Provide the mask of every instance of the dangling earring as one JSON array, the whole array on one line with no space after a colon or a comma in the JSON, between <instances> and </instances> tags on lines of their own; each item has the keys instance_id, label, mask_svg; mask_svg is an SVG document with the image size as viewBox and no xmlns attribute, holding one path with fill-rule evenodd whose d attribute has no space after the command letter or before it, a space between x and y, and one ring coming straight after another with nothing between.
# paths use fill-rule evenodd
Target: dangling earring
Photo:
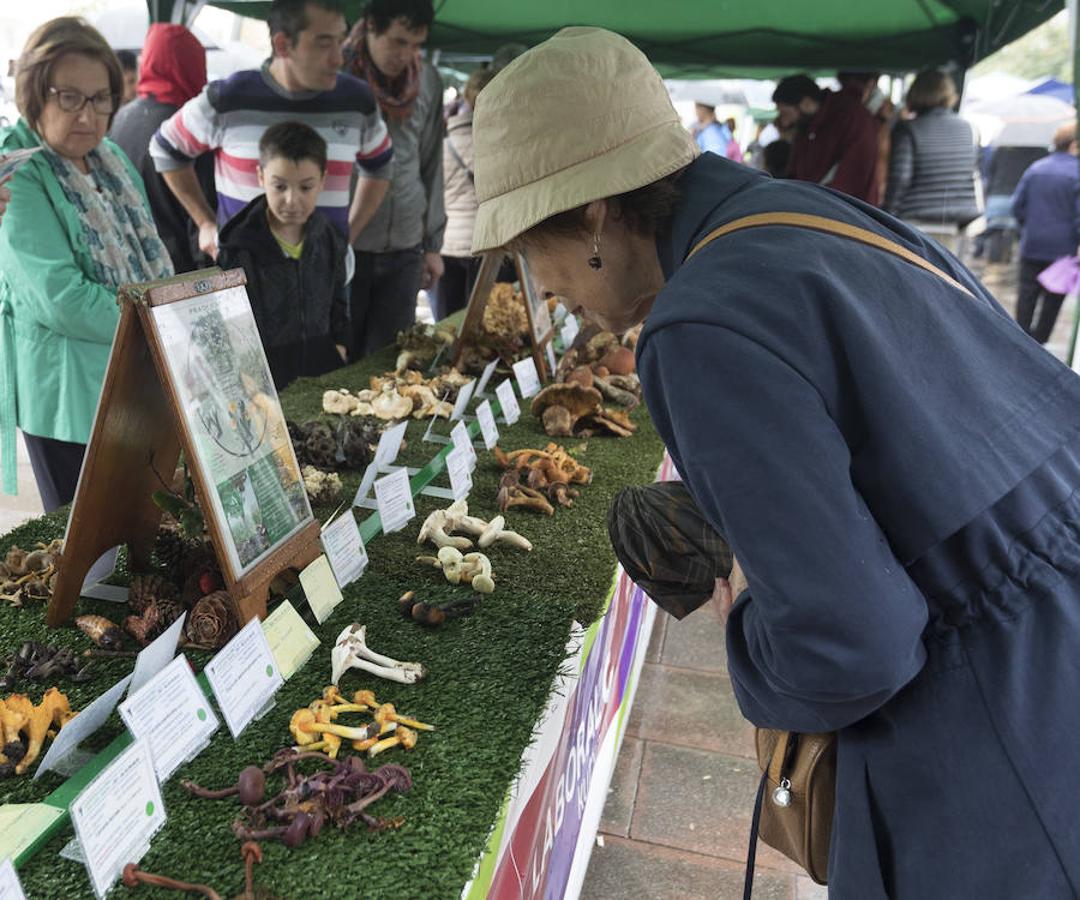
<instances>
[{"instance_id":1,"label":"dangling earring","mask_svg":"<svg viewBox=\"0 0 1080 900\"><path fill-rule=\"evenodd\" d=\"M597 270L601 269L603 264L599 252L599 236L594 234L593 249L593 255L588 260L588 264L592 269Z\"/></svg>"}]
</instances>

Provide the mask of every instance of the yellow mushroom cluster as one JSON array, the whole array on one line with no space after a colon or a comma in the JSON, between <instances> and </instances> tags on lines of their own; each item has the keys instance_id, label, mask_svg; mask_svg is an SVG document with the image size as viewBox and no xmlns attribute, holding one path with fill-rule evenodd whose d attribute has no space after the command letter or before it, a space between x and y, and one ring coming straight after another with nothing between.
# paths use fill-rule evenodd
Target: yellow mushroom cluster
<instances>
[{"instance_id":1,"label":"yellow mushroom cluster","mask_svg":"<svg viewBox=\"0 0 1080 900\"><path fill-rule=\"evenodd\" d=\"M25 694L13 694L0 700L0 724L3 734L3 751L0 755L0 771L23 775L38 757L47 737L51 737L77 714L71 710L67 697L53 686L45 692L40 703L35 706Z\"/></svg>"},{"instance_id":2,"label":"yellow mushroom cluster","mask_svg":"<svg viewBox=\"0 0 1080 900\"><path fill-rule=\"evenodd\" d=\"M289 727L298 751L322 751L335 760L343 742L348 740L355 751L367 753L370 758L397 746L410 751L416 746L418 731L434 731L434 726L399 714L392 703L378 703L372 690L357 690L349 701L334 684L325 688L320 698L293 713ZM337 722L339 715L358 714L370 714L372 720L360 725L347 725Z\"/></svg>"}]
</instances>

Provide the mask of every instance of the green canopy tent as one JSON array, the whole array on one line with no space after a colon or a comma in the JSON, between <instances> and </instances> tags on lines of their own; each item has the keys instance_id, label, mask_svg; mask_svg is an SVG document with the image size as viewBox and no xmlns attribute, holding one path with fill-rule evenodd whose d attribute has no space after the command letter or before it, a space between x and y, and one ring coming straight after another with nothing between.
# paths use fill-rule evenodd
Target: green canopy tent
<instances>
[{"instance_id":1,"label":"green canopy tent","mask_svg":"<svg viewBox=\"0 0 1080 900\"><path fill-rule=\"evenodd\" d=\"M635 42L666 75L759 75L805 69L819 70L854 69L905 72L929 65L953 63L965 68L1032 29L1062 8L1062 0L888 0L874 3L853 3L849 0L755 0L709 0L663 4L627 2L623 0L550 0L544 3L497 0L436 0L436 21L428 45L445 54L491 54L504 43L517 42L531 45L543 40L567 24L603 26L620 32ZM264 0L210 0L212 5L254 17L264 17L270 4ZM346 0L351 20L363 10L364 0ZM173 0L147 0L167 7Z\"/></svg>"}]
</instances>

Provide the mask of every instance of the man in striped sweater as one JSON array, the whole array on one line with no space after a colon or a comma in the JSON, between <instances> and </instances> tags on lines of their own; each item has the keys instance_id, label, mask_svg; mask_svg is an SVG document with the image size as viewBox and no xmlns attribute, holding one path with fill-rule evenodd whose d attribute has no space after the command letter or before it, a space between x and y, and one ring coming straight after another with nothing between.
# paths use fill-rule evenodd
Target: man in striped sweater
<instances>
[{"instance_id":1,"label":"man in striped sweater","mask_svg":"<svg viewBox=\"0 0 1080 900\"><path fill-rule=\"evenodd\" d=\"M363 231L387 193L391 173L392 141L369 86L358 78L338 72L343 63L341 44L347 34L343 0L274 0L268 16L273 56L258 70L246 70L211 84L161 125L151 141L150 150L156 168L198 227L200 249L217 259L217 230L261 192L257 175L259 141L266 128L283 121L300 121L315 129L327 142L328 160L325 183L317 207L350 243ZM193 168L193 160L207 150L215 153L215 175L218 200L216 217L200 187ZM360 166L360 177L350 205L350 179L355 165Z\"/></svg>"}]
</instances>

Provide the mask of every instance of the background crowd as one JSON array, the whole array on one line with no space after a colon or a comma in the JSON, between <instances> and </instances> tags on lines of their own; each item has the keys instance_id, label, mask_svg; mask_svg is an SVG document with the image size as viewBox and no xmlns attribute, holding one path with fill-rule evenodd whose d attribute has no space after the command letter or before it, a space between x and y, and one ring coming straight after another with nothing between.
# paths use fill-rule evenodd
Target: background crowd
<instances>
[{"instance_id":1,"label":"background crowd","mask_svg":"<svg viewBox=\"0 0 1080 900\"><path fill-rule=\"evenodd\" d=\"M471 253L476 204L471 114L478 95L499 70L526 48L510 45L470 76L460 97L444 109L440 74L422 52L435 15L431 0L373 0L350 30L342 0L273 0L268 17L272 54L262 66L207 84L205 49L182 25L153 24L140 54L114 53L95 29L76 17L48 21L29 38L15 70L20 121L0 136L0 154L23 148L43 148L0 191L0 338L3 354L0 412L4 490L14 491L14 428L21 427L46 509L67 503L73 495L118 315L114 297L118 285L217 264L245 268L254 313L278 388L303 375L316 375L380 349L414 321L418 291L426 289L436 319L464 308L480 263ZM699 149L766 170L774 176L823 184L891 213L958 251L965 228L983 213L977 134L955 111L957 91L950 76L937 70L919 73L898 108L880 91L878 72L839 72L835 91L802 74L783 78L772 95L778 114L743 148L734 119L718 120L715 105L699 101L693 133ZM988 192L1006 191L1022 229L1018 320L1038 341L1046 342L1063 300L1039 284L1038 273L1079 244L1075 127L1056 137L1053 153L1027 170L992 158L984 171Z\"/></svg>"}]
</instances>

